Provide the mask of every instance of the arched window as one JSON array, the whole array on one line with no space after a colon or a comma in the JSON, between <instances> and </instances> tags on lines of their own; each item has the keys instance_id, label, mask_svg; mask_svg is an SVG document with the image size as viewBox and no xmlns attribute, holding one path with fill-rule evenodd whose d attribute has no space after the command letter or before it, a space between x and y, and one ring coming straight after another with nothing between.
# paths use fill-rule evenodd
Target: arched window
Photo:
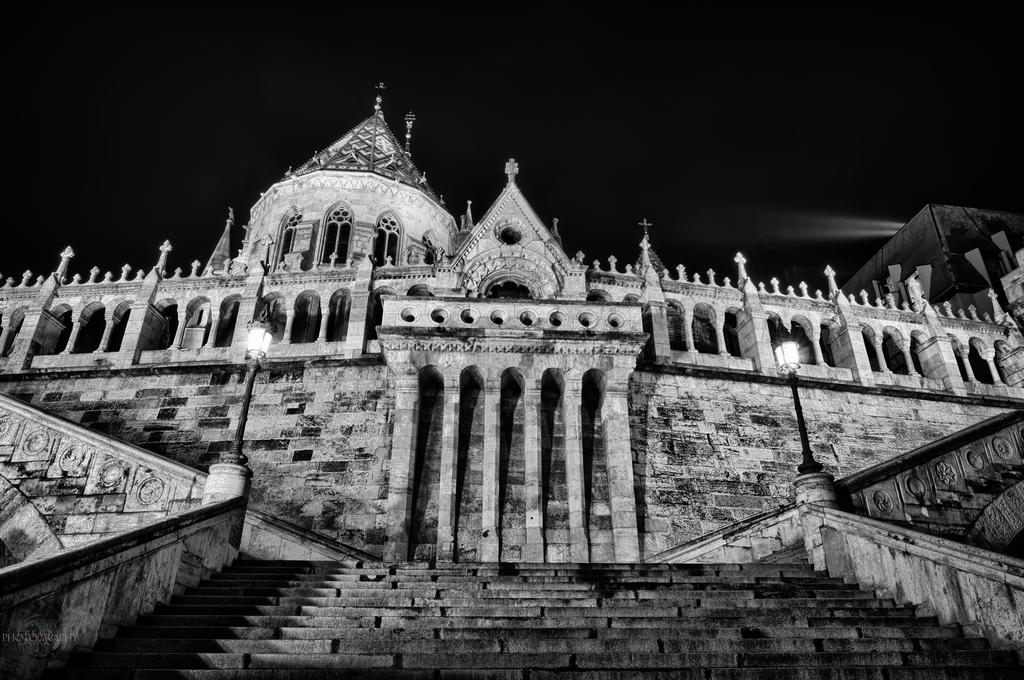
<instances>
[{"instance_id":1,"label":"arched window","mask_svg":"<svg viewBox=\"0 0 1024 680\"><path fill-rule=\"evenodd\" d=\"M296 228L302 219L302 214L293 208L289 212L284 218L281 225L280 236L278 240L280 244L278 262L282 262L285 256L291 252L295 241Z\"/></svg>"},{"instance_id":2,"label":"arched window","mask_svg":"<svg viewBox=\"0 0 1024 680\"><path fill-rule=\"evenodd\" d=\"M909 375L909 370L906 361L902 346L903 339L890 331L884 331L882 347L885 362L891 372L896 374L905 375Z\"/></svg>"},{"instance_id":3,"label":"arched window","mask_svg":"<svg viewBox=\"0 0 1024 680\"><path fill-rule=\"evenodd\" d=\"M346 205L336 205L328 211L325 217L320 262L324 263L339 262L343 263L347 262L349 254L349 245L352 223L352 212Z\"/></svg>"},{"instance_id":4,"label":"arched window","mask_svg":"<svg viewBox=\"0 0 1024 680\"><path fill-rule=\"evenodd\" d=\"M528 287L513 280L503 280L494 283L488 289L486 297L491 298L522 299L532 299L532 293Z\"/></svg>"},{"instance_id":5,"label":"arched window","mask_svg":"<svg viewBox=\"0 0 1024 680\"><path fill-rule=\"evenodd\" d=\"M401 227L396 217L391 213L385 213L378 219L375 237L374 250L374 261L379 266L385 264L389 256L392 264L398 264L398 249L401 232Z\"/></svg>"},{"instance_id":6,"label":"arched window","mask_svg":"<svg viewBox=\"0 0 1024 680\"><path fill-rule=\"evenodd\" d=\"M94 352L99 346L106 326L105 313L105 307L101 304L94 304L84 310L80 318L80 329L75 344L72 349L72 353L81 353Z\"/></svg>"}]
</instances>

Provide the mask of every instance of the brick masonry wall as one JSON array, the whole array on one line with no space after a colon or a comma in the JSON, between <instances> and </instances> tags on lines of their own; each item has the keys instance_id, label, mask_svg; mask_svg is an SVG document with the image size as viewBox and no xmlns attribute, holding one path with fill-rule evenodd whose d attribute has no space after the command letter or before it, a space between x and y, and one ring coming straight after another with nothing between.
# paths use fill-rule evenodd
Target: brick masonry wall
<instances>
[{"instance_id":1,"label":"brick masonry wall","mask_svg":"<svg viewBox=\"0 0 1024 680\"><path fill-rule=\"evenodd\" d=\"M254 470L252 500L256 507L329 536L377 553L383 545L393 399L386 366L351 362L319 367L304 364L272 365L258 375L243 447ZM0 376L0 390L50 412L205 471L231 444L244 389L242 368L227 370L199 366L158 373L145 371L61 374L18 377Z\"/></svg>"},{"instance_id":2,"label":"brick masonry wall","mask_svg":"<svg viewBox=\"0 0 1024 680\"><path fill-rule=\"evenodd\" d=\"M757 512L789 501L800 451L790 393L784 384L688 375L636 372L630 383L630 412L642 551L650 555ZM376 362L275 363L259 374L245 444L254 471L253 502L257 508L331 537L379 554L383 546L394 399L386 367ZM193 367L0 376L0 391L17 396L47 411L203 470L230 446L242 397L242 368ZM927 400L880 393L807 388L801 390L813 447L821 462L837 476L849 474L1008 409L949 400ZM468 446L459 448L458 551L462 559L474 559L479 539L483 436L482 407L465 396L464 412L475 412ZM591 491L587 513L592 559L611 559L603 444L599 436L592 446L599 454L585 472ZM503 495L502 524L509 527L504 553L511 559L523 542L521 434L506 453L508 469L502 477L521 486ZM549 559L565 553L564 471L558 470L545 485L546 510ZM542 447L544 466L565 466L560 413L552 442ZM436 522L421 511L437 502L426 489L420 515L424 544L432 543ZM521 422L518 404L511 416ZM429 478L437 474L428 464Z\"/></svg>"},{"instance_id":3,"label":"brick masonry wall","mask_svg":"<svg viewBox=\"0 0 1024 680\"><path fill-rule=\"evenodd\" d=\"M732 522L792 501L792 481L802 456L791 392L785 384L711 379L707 377L636 372L630 382L630 413L637 495L647 500L638 507L642 554L651 555L697 537ZM936 401L870 392L831 390L803 386L800 391L812 448L818 460L838 478L878 463L1009 409L948 401Z\"/></svg>"}]
</instances>

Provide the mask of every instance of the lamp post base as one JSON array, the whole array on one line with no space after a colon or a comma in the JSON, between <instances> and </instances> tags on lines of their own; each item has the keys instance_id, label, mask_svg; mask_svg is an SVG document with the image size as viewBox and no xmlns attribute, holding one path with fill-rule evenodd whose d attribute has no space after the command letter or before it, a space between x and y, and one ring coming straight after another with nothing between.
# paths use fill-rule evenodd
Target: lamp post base
<instances>
[{"instance_id":1,"label":"lamp post base","mask_svg":"<svg viewBox=\"0 0 1024 680\"><path fill-rule=\"evenodd\" d=\"M218 463L210 466L209 474L205 485L202 504L208 504L241 496L248 497L253 471L246 466L232 463Z\"/></svg>"},{"instance_id":2,"label":"lamp post base","mask_svg":"<svg viewBox=\"0 0 1024 680\"><path fill-rule=\"evenodd\" d=\"M821 520L806 511L810 504L838 509L839 503L833 475L825 472L800 474L794 481L795 499L799 513L805 548L809 562L817 570L824 570L826 565L823 541L821 534Z\"/></svg>"}]
</instances>

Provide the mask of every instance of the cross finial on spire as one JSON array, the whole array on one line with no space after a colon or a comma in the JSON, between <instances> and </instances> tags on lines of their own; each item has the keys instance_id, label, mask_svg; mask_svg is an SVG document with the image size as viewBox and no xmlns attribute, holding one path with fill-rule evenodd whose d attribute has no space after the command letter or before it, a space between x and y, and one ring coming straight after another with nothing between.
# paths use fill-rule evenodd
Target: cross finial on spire
<instances>
[{"instance_id":1,"label":"cross finial on spire","mask_svg":"<svg viewBox=\"0 0 1024 680\"><path fill-rule=\"evenodd\" d=\"M734 261L738 266L738 283L742 285L742 284L748 277L745 265L747 261L741 252L737 252Z\"/></svg>"},{"instance_id":2,"label":"cross finial on spire","mask_svg":"<svg viewBox=\"0 0 1024 680\"><path fill-rule=\"evenodd\" d=\"M834 269L829 265L827 265L824 272L827 278L830 298L838 291L838 288L835 277L836 273Z\"/></svg>"},{"instance_id":3,"label":"cross finial on spire","mask_svg":"<svg viewBox=\"0 0 1024 680\"><path fill-rule=\"evenodd\" d=\"M643 227L645 236L646 237L648 233L649 227L653 226L653 223L651 223L644 217L640 222L636 223L640 226Z\"/></svg>"},{"instance_id":4,"label":"cross finial on spire","mask_svg":"<svg viewBox=\"0 0 1024 680\"><path fill-rule=\"evenodd\" d=\"M410 153L411 146L412 128L416 118L415 114L410 110L406 115L404 119L406 124L406 138L405 149L406 153Z\"/></svg>"},{"instance_id":5,"label":"cross finial on spire","mask_svg":"<svg viewBox=\"0 0 1024 680\"><path fill-rule=\"evenodd\" d=\"M375 100L374 112L380 112L381 106L383 91L387 88L383 82L379 82L375 87L377 94Z\"/></svg>"},{"instance_id":6,"label":"cross finial on spire","mask_svg":"<svg viewBox=\"0 0 1024 680\"><path fill-rule=\"evenodd\" d=\"M166 266L168 255L172 250L172 247L169 240L165 240L163 244L159 248L160 254L156 268L157 272L162 276L166 274Z\"/></svg>"},{"instance_id":7,"label":"cross finial on spire","mask_svg":"<svg viewBox=\"0 0 1024 680\"><path fill-rule=\"evenodd\" d=\"M515 178L519 172L519 166L514 158L510 158L505 165L505 173L508 178L508 184L515 184Z\"/></svg>"}]
</instances>

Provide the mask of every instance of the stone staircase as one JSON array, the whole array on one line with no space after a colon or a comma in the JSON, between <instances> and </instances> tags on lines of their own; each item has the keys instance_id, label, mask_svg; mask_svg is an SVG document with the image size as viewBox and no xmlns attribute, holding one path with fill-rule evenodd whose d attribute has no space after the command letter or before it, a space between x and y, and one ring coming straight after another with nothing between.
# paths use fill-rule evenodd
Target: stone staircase
<instances>
[{"instance_id":1,"label":"stone staircase","mask_svg":"<svg viewBox=\"0 0 1024 680\"><path fill-rule=\"evenodd\" d=\"M66 677L131 679L186 678L218 680L352 678L573 678L798 679L826 678L888 680L935 678L1024 678L1016 652L991 650L985 638L967 636L960 626L948 626L801 564L650 564L628 565L452 564L433 567L426 563L380 564L241 560L104 640L91 652L72 656Z\"/></svg>"}]
</instances>

